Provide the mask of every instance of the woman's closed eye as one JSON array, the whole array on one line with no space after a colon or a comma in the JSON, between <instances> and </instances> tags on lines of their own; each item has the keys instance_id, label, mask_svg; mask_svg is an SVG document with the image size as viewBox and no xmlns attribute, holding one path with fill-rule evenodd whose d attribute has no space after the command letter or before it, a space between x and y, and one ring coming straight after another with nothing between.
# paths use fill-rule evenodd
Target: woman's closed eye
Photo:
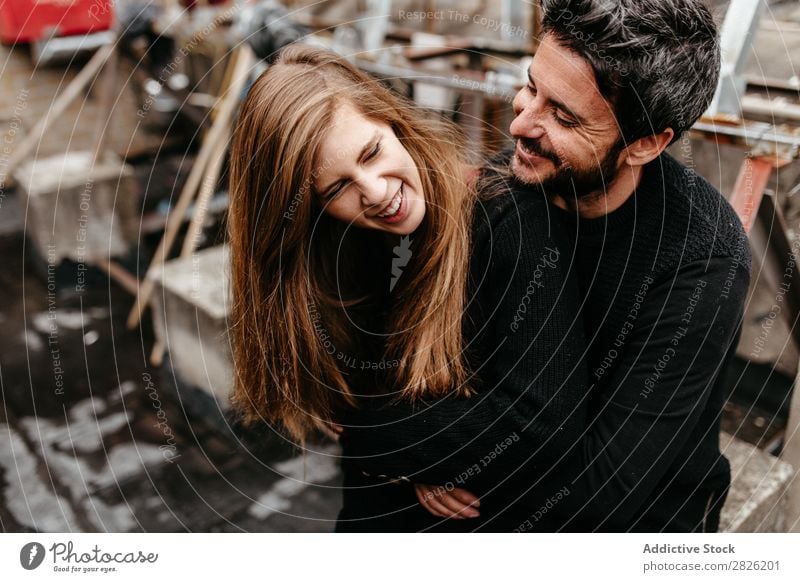
<instances>
[{"instance_id":1,"label":"woman's closed eye","mask_svg":"<svg viewBox=\"0 0 800 582\"><path fill-rule=\"evenodd\" d=\"M348 182L349 181L340 181L333 186L323 197L324 200L332 200L336 198L344 189Z\"/></svg>"},{"instance_id":2,"label":"woman's closed eye","mask_svg":"<svg viewBox=\"0 0 800 582\"><path fill-rule=\"evenodd\" d=\"M333 200L340 194L349 183L349 180L341 180L332 186L322 197L326 200ZM364 156L361 161L361 164L375 160L380 154L382 150L381 147L381 142L379 139L375 144Z\"/></svg>"},{"instance_id":3,"label":"woman's closed eye","mask_svg":"<svg viewBox=\"0 0 800 582\"><path fill-rule=\"evenodd\" d=\"M382 141L378 140L375 145L367 154L364 158L364 162L372 161L373 159L377 158L381 151L381 142Z\"/></svg>"}]
</instances>

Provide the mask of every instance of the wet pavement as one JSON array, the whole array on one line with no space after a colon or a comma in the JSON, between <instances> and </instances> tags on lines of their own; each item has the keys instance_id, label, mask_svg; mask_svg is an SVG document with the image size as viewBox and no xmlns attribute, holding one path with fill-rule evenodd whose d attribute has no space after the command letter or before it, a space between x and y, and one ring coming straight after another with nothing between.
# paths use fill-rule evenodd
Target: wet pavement
<instances>
[{"instance_id":1,"label":"wet pavement","mask_svg":"<svg viewBox=\"0 0 800 582\"><path fill-rule=\"evenodd\" d=\"M0 237L0 253L5 268L0 273L0 386L3 406L0 410L0 530L11 532L331 531L340 504L339 473L335 444L324 444L302 455L264 427L247 431L228 425L211 400L199 390L175 386L168 362L156 369L145 361L154 340L146 317L141 330L129 331L123 325L133 298L99 273L89 273L91 283L83 293L75 293L69 266L48 270L19 233Z\"/></svg>"}]
</instances>

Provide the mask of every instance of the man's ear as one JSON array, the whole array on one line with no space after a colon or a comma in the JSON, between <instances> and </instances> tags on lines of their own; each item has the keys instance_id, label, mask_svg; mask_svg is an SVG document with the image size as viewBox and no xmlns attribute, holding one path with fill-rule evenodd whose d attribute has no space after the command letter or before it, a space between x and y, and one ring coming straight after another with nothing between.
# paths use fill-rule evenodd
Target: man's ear
<instances>
[{"instance_id":1,"label":"man's ear","mask_svg":"<svg viewBox=\"0 0 800 582\"><path fill-rule=\"evenodd\" d=\"M631 166L643 166L658 157L670 144L674 136L674 130L668 127L663 131L657 134L646 136L638 139L626 147L621 153L623 162Z\"/></svg>"}]
</instances>

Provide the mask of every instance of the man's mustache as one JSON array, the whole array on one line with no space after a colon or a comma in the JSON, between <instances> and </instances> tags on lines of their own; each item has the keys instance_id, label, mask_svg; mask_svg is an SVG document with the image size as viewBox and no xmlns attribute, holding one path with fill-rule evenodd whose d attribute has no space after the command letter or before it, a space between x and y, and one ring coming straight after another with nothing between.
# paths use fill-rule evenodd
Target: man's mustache
<instances>
[{"instance_id":1,"label":"man's mustache","mask_svg":"<svg viewBox=\"0 0 800 582\"><path fill-rule=\"evenodd\" d=\"M521 137L517 140L521 142L525 149L550 160L554 163L557 168L563 163L557 154L542 147L541 143L537 140L529 138Z\"/></svg>"}]
</instances>

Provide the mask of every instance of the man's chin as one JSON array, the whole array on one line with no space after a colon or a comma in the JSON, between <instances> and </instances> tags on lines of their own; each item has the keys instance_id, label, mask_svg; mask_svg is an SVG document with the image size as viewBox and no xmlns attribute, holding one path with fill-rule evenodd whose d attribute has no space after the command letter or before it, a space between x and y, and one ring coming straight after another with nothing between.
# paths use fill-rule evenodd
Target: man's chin
<instances>
[{"instance_id":1,"label":"man's chin","mask_svg":"<svg viewBox=\"0 0 800 582\"><path fill-rule=\"evenodd\" d=\"M520 160L519 156L515 153L513 156L511 166L512 173L519 182L529 185L540 185L546 178L529 165Z\"/></svg>"}]
</instances>

